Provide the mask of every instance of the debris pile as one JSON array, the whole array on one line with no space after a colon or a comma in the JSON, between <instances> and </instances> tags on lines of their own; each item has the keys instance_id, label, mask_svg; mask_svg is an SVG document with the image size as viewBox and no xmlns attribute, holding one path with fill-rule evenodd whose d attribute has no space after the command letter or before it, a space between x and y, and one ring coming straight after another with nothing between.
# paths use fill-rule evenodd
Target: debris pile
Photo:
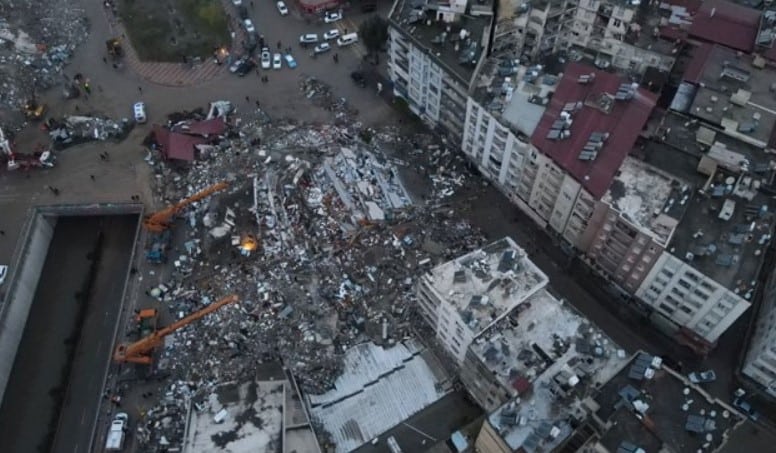
<instances>
[{"instance_id":1,"label":"debris pile","mask_svg":"<svg viewBox=\"0 0 776 453\"><path fill-rule=\"evenodd\" d=\"M125 118L118 122L110 119L85 116L67 116L60 120L50 118L46 123L51 138L55 149L62 149L71 146L89 141L102 141L111 139L118 140L124 139L131 130L134 123Z\"/></svg>"},{"instance_id":2,"label":"debris pile","mask_svg":"<svg viewBox=\"0 0 776 453\"><path fill-rule=\"evenodd\" d=\"M88 32L88 23L85 12L82 8L75 6L71 0L44 0L40 1L27 1L5 2L0 5L0 53L0 116L5 126L13 129L22 125L24 120L20 110L24 103L40 91L60 83L62 69L71 57L76 46L86 39Z\"/></svg>"},{"instance_id":3,"label":"debris pile","mask_svg":"<svg viewBox=\"0 0 776 453\"><path fill-rule=\"evenodd\" d=\"M353 118L358 114L358 111L350 107L345 98L336 98L328 85L311 76L301 76L299 84L300 89L313 104L335 114L336 123L341 124L346 124L352 122Z\"/></svg>"},{"instance_id":4,"label":"debris pile","mask_svg":"<svg viewBox=\"0 0 776 453\"><path fill-rule=\"evenodd\" d=\"M372 131L367 144L357 126L303 125L286 122L253 121L227 132L198 159L186 167L170 166L151 151L146 160L155 172L155 195L163 205L173 203L217 182L227 181L230 187L216 196L193 203L174 227L178 246L172 246L170 279L147 290L176 320L206 306L222 295L236 293L241 300L169 336L156 367L171 378L164 400L147 414L143 451L179 446L184 429L174 414L185 413L190 393L223 382L244 382L253 379L260 364L280 361L293 373L305 392L318 394L330 389L342 370L344 352L368 340L387 346L413 336L414 280L435 264L481 246L484 238L452 210L416 204L404 186L395 162L382 148L409 146L395 131ZM431 152L423 138L411 144ZM319 90L313 81L305 89ZM461 181L448 171L447 178ZM432 197L447 196L438 191Z\"/></svg>"}]
</instances>

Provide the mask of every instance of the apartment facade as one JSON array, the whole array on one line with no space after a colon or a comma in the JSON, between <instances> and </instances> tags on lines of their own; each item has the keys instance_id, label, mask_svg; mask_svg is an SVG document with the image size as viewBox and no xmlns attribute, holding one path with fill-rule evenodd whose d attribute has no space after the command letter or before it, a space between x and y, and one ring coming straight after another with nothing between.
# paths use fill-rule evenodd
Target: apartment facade
<instances>
[{"instance_id":1,"label":"apartment facade","mask_svg":"<svg viewBox=\"0 0 776 453\"><path fill-rule=\"evenodd\" d=\"M679 342L686 345L699 352L708 352L715 346L719 338L735 320L749 308L750 303L680 259L667 252L663 252L646 277L635 294L639 300L652 309L653 321L660 325L661 321L665 321L664 325Z\"/></svg>"},{"instance_id":2,"label":"apartment facade","mask_svg":"<svg viewBox=\"0 0 776 453\"><path fill-rule=\"evenodd\" d=\"M776 272L771 271L770 275L763 293L761 304L756 324L742 372L763 388L771 397L776 397Z\"/></svg>"}]
</instances>

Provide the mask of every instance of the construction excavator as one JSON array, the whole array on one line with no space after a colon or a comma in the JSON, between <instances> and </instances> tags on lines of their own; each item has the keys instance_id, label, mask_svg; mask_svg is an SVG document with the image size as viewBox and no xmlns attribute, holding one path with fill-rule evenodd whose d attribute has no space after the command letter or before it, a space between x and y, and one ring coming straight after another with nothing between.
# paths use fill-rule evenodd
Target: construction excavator
<instances>
[{"instance_id":1,"label":"construction excavator","mask_svg":"<svg viewBox=\"0 0 776 453\"><path fill-rule=\"evenodd\" d=\"M157 330L133 343L122 343L118 345L114 353L114 361L121 363L132 363L148 365L152 364L154 351L161 346L165 337L182 328L216 311L226 305L236 302L239 298L235 295L231 295L223 298L216 302L211 304L206 307L183 318L164 328Z\"/></svg>"},{"instance_id":2,"label":"construction excavator","mask_svg":"<svg viewBox=\"0 0 776 453\"><path fill-rule=\"evenodd\" d=\"M143 224L146 229L152 232L161 233L169 228L174 216L181 212L184 208L190 204L203 199L215 193L227 188L228 184L224 182L220 182L209 187L183 200L176 204L170 206L163 210L150 214L143 219Z\"/></svg>"}]
</instances>

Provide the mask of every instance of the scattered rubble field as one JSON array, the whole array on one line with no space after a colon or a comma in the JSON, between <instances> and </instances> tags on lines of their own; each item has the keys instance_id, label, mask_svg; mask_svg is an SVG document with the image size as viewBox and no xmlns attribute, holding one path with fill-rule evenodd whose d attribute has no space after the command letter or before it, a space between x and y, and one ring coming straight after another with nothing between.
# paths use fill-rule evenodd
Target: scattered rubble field
<instances>
[{"instance_id":1,"label":"scattered rubble field","mask_svg":"<svg viewBox=\"0 0 776 453\"><path fill-rule=\"evenodd\" d=\"M141 60L150 61L169 61L180 62L184 57L205 57L212 53L214 48L228 44L230 37L228 26L228 19L220 0L120 0L119 13L125 25L133 46Z\"/></svg>"}]
</instances>

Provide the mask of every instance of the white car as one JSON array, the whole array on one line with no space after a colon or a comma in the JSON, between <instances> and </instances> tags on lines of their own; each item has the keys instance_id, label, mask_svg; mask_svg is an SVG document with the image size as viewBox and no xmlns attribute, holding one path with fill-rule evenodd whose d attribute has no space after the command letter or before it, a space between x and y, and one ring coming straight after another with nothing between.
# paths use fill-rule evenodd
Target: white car
<instances>
[{"instance_id":1,"label":"white car","mask_svg":"<svg viewBox=\"0 0 776 453\"><path fill-rule=\"evenodd\" d=\"M236 6L241 6L242 4L242 0L232 0L233 5Z\"/></svg>"},{"instance_id":2,"label":"white car","mask_svg":"<svg viewBox=\"0 0 776 453\"><path fill-rule=\"evenodd\" d=\"M268 48L265 47L262 51L261 54L261 65L262 69L270 69L272 65L272 56Z\"/></svg>"},{"instance_id":3,"label":"white car","mask_svg":"<svg viewBox=\"0 0 776 453\"><path fill-rule=\"evenodd\" d=\"M307 44L316 43L320 40L319 39L317 34L312 33L310 34L305 34L300 36L299 40L300 44Z\"/></svg>"},{"instance_id":4,"label":"white car","mask_svg":"<svg viewBox=\"0 0 776 453\"><path fill-rule=\"evenodd\" d=\"M288 15L289 11L286 5L283 1L278 1L276 5L278 10L282 17L283 16Z\"/></svg>"},{"instance_id":5,"label":"white car","mask_svg":"<svg viewBox=\"0 0 776 453\"><path fill-rule=\"evenodd\" d=\"M273 63L272 65L273 69L281 69L282 65L282 58L280 53L275 53L273 56Z\"/></svg>"},{"instance_id":6,"label":"white car","mask_svg":"<svg viewBox=\"0 0 776 453\"><path fill-rule=\"evenodd\" d=\"M340 35L340 31L337 29L333 29L328 31L323 34L323 39L326 40L332 40L338 38Z\"/></svg>"},{"instance_id":7,"label":"white car","mask_svg":"<svg viewBox=\"0 0 776 453\"><path fill-rule=\"evenodd\" d=\"M147 119L145 108L145 104L142 102L138 102L133 105L133 110L135 121L138 123L146 123Z\"/></svg>"},{"instance_id":8,"label":"white car","mask_svg":"<svg viewBox=\"0 0 776 453\"><path fill-rule=\"evenodd\" d=\"M314 50L314 54L319 54L324 53L332 49L328 42L323 42L315 47Z\"/></svg>"},{"instance_id":9,"label":"white car","mask_svg":"<svg viewBox=\"0 0 776 453\"><path fill-rule=\"evenodd\" d=\"M324 17L324 22L328 24L329 23L333 23L338 21L342 19L343 17L341 12L337 11L338 12L327 12Z\"/></svg>"},{"instance_id":10,"label":"white car","mask_svg":"<svg viewBox=\"0 0 776 453\"><path fill-rule=\"evenodd\" d=\"M4 281L6 278L8 270L8 266L6 265L0 265L0 284L1 286L4 282Z\"/></svg>"},{"instance_id":11,"label":"white car","mask_svg":"<svg viewBox=\"0 0 776 453\"><path fill-rule=\"evenodd\" d=\"M251 19L246 19L242 22L245 28L248 33L254 33L257 31L256 30L253 23L252 23Z\"/></svg>"}]
</instances>

